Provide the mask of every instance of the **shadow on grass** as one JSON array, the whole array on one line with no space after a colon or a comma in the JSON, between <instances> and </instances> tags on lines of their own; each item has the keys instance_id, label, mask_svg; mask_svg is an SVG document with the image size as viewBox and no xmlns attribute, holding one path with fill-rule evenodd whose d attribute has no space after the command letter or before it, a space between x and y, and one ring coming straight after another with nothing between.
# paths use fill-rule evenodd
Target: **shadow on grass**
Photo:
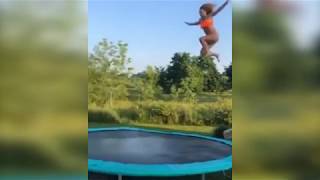
<instances>
[{"instance_id":1,"label":"shadow on grass","mask_svg":"<svg viewBox=\"0 0 320 180\"><path fill-rule=\"evenodd\" d=\"M122 177L122 180L202 180L202 175L194 175L190 176L172 177L128 177L126 176ZM208 174L205 175L205 180L228 180L232 179L232 170L228 170L223 173L223 172L212 173ZM89 180L118 180L118 176L114 175L108 175L104 174L94 173L89 172L88 177Z\"/></svg>"}]
</instances>

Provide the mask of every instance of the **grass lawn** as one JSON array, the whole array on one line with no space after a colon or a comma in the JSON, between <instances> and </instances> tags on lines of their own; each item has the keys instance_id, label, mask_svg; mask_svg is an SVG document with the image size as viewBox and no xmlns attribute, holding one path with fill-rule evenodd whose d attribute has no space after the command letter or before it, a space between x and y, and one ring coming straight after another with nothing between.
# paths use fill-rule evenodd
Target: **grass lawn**
<instances>
[{"instance_id":1,"label":"grass lawn","mask_svg":"<svg viewBox=\"0 0 320 180\"><path fill-rule=\"evenodd\" d=\"M202 134L207 135L212 135L215 128L210 126L193 126L179 125L175 125L157 124L153 124L139 123L121 124L117 124L99 123L89 123L89 128L94 128L113 127L126 126L142 128L155 129L159 130L185 132Z\"/></svg>"}]
</instances>

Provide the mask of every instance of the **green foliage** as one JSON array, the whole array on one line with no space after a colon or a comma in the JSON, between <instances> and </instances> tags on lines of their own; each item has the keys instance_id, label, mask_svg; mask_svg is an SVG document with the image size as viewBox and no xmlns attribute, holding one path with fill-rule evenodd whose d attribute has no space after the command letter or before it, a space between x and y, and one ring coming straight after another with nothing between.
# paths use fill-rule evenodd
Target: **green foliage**
<instances>
[{"instance_id":1,"label":"green foliage","mask_svg":"<svg viewBox=\"0 0 320 180\"><path fill-rule=\"evenodd\" d=\"M231 102L229 98L225 100L218 100L221 98L216 98L216 94L208 93L205 95L206 103L196 104L200 97L203 91L214 91L219 92L224 84L221 75L217 70L215 65L211 58L192 57L187 53L177 53L173 56L172 60L167 68L155 68L149 65L144 72L131 75L130 68L127 67L131 60L126 57L127 45L121 42L114 44L104 39L94 48L93 53L89 55L88 72L89 77L88 92L89 104L99 108L89 108L89 121L100 122L108 122L112 123L129 121L141 123L171 124L182 125L204 125L231 124ZM167 100L161 102L159 99ZM164 91L169 94L163 94ZM226 83L228 80L226 76Z\"/></svg>"},{"instance_id":2,"label":"green foliage","mask_svg":"<svg viewBox=\"0 0 320 180\"><path fill-rule=\"evenodd\" d=\"M142 115L142 113L140 109L136 106L132 106L128 107L119 107L115 109L117 110L115 110L119 115L121 119L133 121L139 121L139 120Z\"/></svg>"},{"instance_id":3,"label":"green foliage","mask_svg":"<svg viewBox=\"0 0 320 180\"><path fill-rule=\"evenodd\" d=\"M199 105L196 107L198 114L198 119L202 119L203 123L206 125L218 125L223 124L228 125L232 124L232 104L231 100L221 100L216 103L212 103L203 105Z\"/></svg>"},{"instance_id":4,"label":"green foliage","mask_svg":"<svg viewBox=\"0 0 320 180\"><path fill-rule=\"evenodd\" d=\"M226 84L222 82L222 78L221 74L217 71L216 66L213 61L210 57L202 58L204 57L193 57L186 53L176 53L173 57L170 63L167 68L159 68L159 79L158 83L162 88L165 93L174 93L176 98L178 92L179 96L188 97L191 95L191 99L187 100L189 101L193 98L193 94L197 94L201 92L209 92L220 91L227 88L222 87Z\"/></svg>"},{"instance_id":5,"label":"green foliage","mask_svg":"<svg viewBox=\"0 0 320 180\"><path fill-rule=\"evenodd\" d=\"M178 100L180 95L179 96L179 91L178 90L175 86L174 84L173 87L172 85L170 90L171 92L171 96L173 99L174 100Z\"/></svg>"},{"instance_id":6,"label":"green foliage","mask_svg":"<svg viewBox=\"0 0 320 180\"><path fill-rule=\"evenodd\" d=\"M192 78L188 78L184 79L181 83L181 87L177 90L179 95L179 96L183 98L183 101L188 102L195 102L196 100L196 93L194 91L193 86L194 88L193 84L194 82Z\"/></svg>"},{"instance_id":7,"label":"green foliage","mask_svg":"<svg viewBox=\"0 0 320 180\"><path fill-rule=\"evenodd\" d=\"M118 75L123 74L129 74L131 70L127 65L131 62L131 58L127 58L128 45L127 44L120 41L119 42L115 44L112 42L110 42L106 39L102 39L94 48L92 53L90 54L89 59L89 67L95 68L97 71L104 72L108 72L112 74Z\"/></svg>"},{"instance_id":8,"label":"green foliage","mask_svg":"<svg viewBox=\"0 0 320 180\"><path fill-rule=\"evenodd\" d=\"M88 62L88 100L90 104L94 102L97 106L102 107L107 103L112 107L113 100L120 99L126 99L128 95L128 91L127 87L128 81L128 77L133 69L126 66L130 63L130 59L126 57L127 49L127 44L120 42L116 44L109 42L104 38L94 49L93 53L89 55Z\"/></svg>"},{"instance_id":9,"label":"green foliage","mask_svg":"<svg viewBox=\"0 0 320 180\"><path fill-rule=\"evenodd\" d=\"M118 114L113 110L109 109L95 108L91 108L88 112L88 121L90 122L107 123L118 123L120 122L120 118Z\"/></svg>"},{"instance_id":10,"label":"green foliage","mask_svg":"<svg viewBox=\"0 0 320 180\"><path fill-rule=\"evenodd\" d=\"M204 57L199 57L198 63L197 64L203 74L203 91L205 92L209 92L220 91L222 88L221 78L221 74L217 71L216 66L213 61L212 58L208 57L202 58Z\"/></svg>"},{"instance_id":11,"label":"green foliage","mask_svg":"<svg viewBox=\"0 0 320 180\"><path fill-rule=\"evenodd\" d=\"M232 64L230 65L226 68L225 69L225 70L222 77L222 81L224 89L227 90L232 89Z\"/></svg>"},{"instance_id":12,"label":"green foliage","mask_svg":"<svg viewBox=\"0 0 320 180\"><path fill-rule=\"evenodd\" d=\"M188 70L190 70L192 64L192 60L190 54L185 53L179 54L181 53L175 53L170 63L167 68L167 80L171 81L171 86L174 85L178 88L180 89L182 80L186 78L187 77L189 77Z\"/></svg>"},{"instance_id":13,"label":"green foliage","mask_svg":"<svg viewBox=\"0 0 320 180\"><path fill-rule=\"evenodd\" d=\"M115 114L120 115L121 121L126 120L143 123L165 124L188 125L206 125L210 126L221 125L232 125L232 103L231 99L225 99L219 101L215 103L207 103L199 104L189 103L175 102L153 101L142 101L138 103L129 103L129 102L125 105L119 106L111 110L105 110L110 117L111 112L118 112ZM114 122L113 118L109 118L111 122L110 123ZM89 114L93 111L89 108Z\"/></svg>"},{"instance_id":14,"label":"green foliage","mask_svg":"<svg viewBox=\"0 0 320 180\"><path fill-rule=\"evenodd\" d=\"M160 86L158 86L159 76L160 72L156 69L151 66L148 66L146 70L143 72L136 75L131 78L133 81L134 88L139 97L139 100L143 100L154 99L155 97L160 95L162 90Z\"/></svg>"},{"instance_id":15,"label":"green foliage","mask_svg":"<svg viewBox=\"0 0 320 180\"><path fill-rule=\"evenodd\" d=\"M175 53L170 63L167 68L161 68L160 71L159 85L162 87L165 93L171 93L171 87L173 86L178 89L182 86L181 83L185 78L190 77L190 73L192 72L193 64L194 66L193 60L190 55L191 54L185 53Z\"/></svg>"}]
</instances>

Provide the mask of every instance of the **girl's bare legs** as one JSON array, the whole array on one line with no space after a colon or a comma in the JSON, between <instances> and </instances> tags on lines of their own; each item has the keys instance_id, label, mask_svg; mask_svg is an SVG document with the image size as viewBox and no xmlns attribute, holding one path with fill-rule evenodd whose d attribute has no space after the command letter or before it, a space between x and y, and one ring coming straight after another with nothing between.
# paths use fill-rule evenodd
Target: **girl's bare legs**
<instances>
[{"instance_id":1,"label":"girl's bare legs","mask_svg":"<svg viewBox=\"0 0 320 180\"><path fill-rule=\"evenodd\" d=\"M218 53L215 53L209 50L208 54L206 55L210 56L214 56L217 60L219 62L220 62L219 55ZM215 43L210 43L212 44L209 44L208 48L209 47L210 50L211 48Z\"/></svg>"},{"instance_id":2,"label":"girl's bare legs","mask_svg":"<svg viewBox=\"0 0 320 180\"><path fill-rule=\"evenodd\" d=\"M207 36L204 36L199 39L199 40L202 46L201 53L200 51L201 56L207 56L207 55L209 51L209 47L206 40Z\"/></svg>"},{"instance_id":3,"label":"girl's bare legs","mask_svg":"<svg viewBox=\"0 0 320 180\"><path fill-rule=\"evenodd\" d=\"M210 48L217 42L216 38L212 37L207 35L208 36L204 36L199 39L200 42L202 46L201 52L201 56L212 56L216 57L216 60L217 58L218 62L220 62L219 58L219 54L211 52L210 53Z\"/></svg>"},{"instance_id":4,"label":"girl's bare legs","mask_svg":"<svg viewBox=\"0 0 320 180\"><path fill-rule=\"evenodd\" d=\"M204 57L205 56L207 55L207 52L203 47L200 52L200 56Z\"/></svg>"}]
</instances>

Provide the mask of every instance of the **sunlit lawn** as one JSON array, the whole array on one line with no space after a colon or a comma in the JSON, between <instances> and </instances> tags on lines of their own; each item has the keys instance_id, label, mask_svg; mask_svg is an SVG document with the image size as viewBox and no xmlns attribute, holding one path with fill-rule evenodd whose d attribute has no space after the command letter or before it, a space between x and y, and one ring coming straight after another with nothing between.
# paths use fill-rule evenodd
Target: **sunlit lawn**
<instances>
[{"instance_id":1,"label":"sunlit lawn","mask_svg":"<svg viewBox=\"0 0 320 180\"><path fill-rule=\"evenodd\" d=\"M140 123L120 124L116 124L98 123L89 123L89 128L94 128L113 127L118 127L122 126L129 127L133 127L155 129L171 131L177 131L195 133L204 134L208 135L212 135L215 128L210 126L190 126L182 125L178 125L154 124Z\"/></svg>"}]
</instances>

